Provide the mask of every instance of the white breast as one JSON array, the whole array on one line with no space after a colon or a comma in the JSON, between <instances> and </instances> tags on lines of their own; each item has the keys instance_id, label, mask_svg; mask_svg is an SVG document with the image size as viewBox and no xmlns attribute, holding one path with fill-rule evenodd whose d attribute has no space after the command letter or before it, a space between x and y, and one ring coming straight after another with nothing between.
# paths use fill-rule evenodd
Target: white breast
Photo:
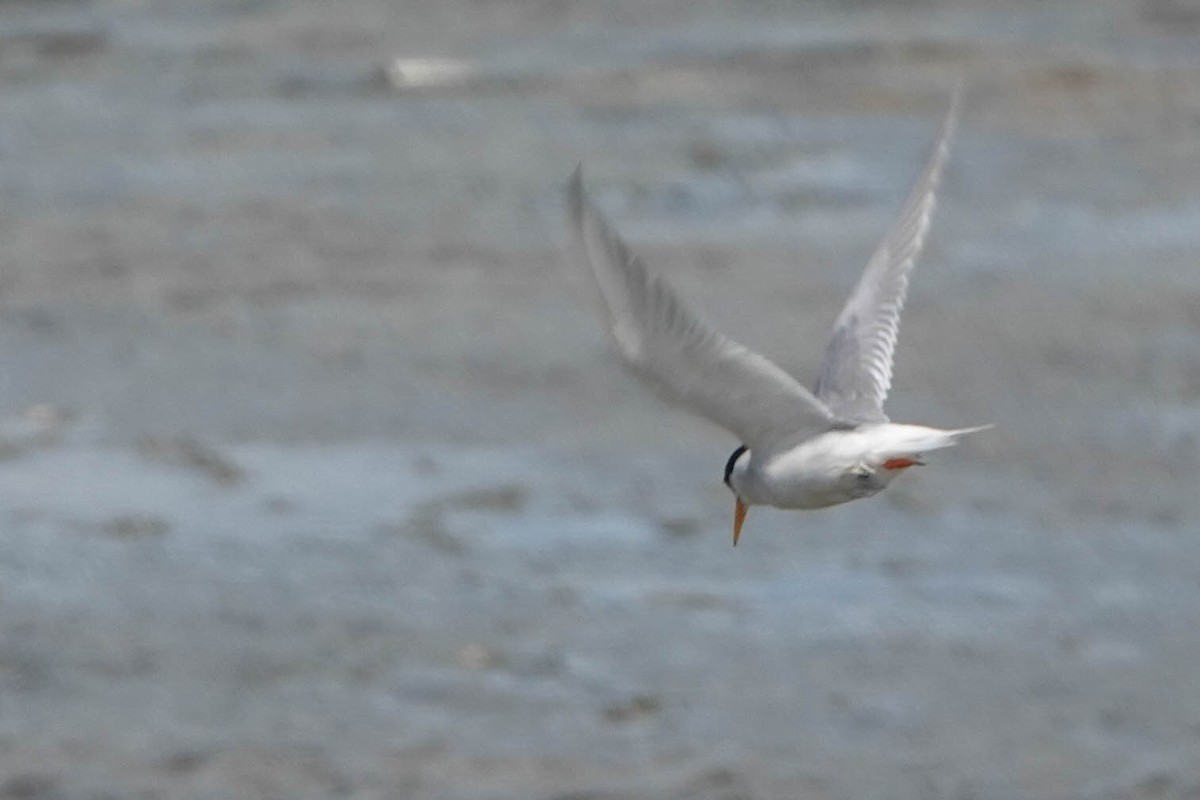
<instances>
[{"instance_id":1,"label":"white breast","mask_svg":"<svg viewBox=\"0 0 1200 800\"><path fill-rule=\"evenodd\" d=\"M808 509L830 506L873 495L886 487L900 471L883 469L882 464L887 457L898 454L897 447L903 447L902 437L887 429L907 427L887 424L865 427L850 431L832 431L805 441L792 448L770 456L759 463L750 452L739 458L730 474L730 485L746 503L768 505L788 509Z\"/></svg>"}]
</instances>

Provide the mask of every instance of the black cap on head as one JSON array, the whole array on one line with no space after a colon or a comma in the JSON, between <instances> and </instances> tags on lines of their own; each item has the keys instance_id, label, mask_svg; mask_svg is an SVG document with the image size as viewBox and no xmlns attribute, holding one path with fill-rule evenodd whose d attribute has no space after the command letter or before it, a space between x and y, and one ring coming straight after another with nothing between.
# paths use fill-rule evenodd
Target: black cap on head
<instances>
[{"instance_id":1,"label":"black cap on head","mask_svg":"<svg viewBox=\"0 0 1200 800\"><path fill-rule=\"evenodd\" d=\"M731 488L730 481L730 477L736 462L741 455L748 450L747 446L743 444L734 450L727 462L724 469L724 483Z\"/></svg>"}]
</instances>

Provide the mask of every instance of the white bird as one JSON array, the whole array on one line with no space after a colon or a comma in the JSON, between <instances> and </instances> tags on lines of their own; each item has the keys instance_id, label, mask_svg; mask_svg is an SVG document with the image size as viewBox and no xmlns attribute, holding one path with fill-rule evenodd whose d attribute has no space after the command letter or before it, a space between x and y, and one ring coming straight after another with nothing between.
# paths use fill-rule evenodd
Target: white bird
<instances>
[{"instance_id":1,"label":"white bird","mask_svg":"<svg viewBox=\"0 0 1200 800\"><path fill-rule=\"evenodd\" d=\"M858 284L834 324L813 393L773 362L706 326L688 310L668 284L634 255L585 196L580 167L571 176L568 193L573 250L588 266L598 288L607 325L627 366L662 394L737 435L743 443L728 459L723 479L736 496L732 543L737 545L748 506L762 504L784 509L811 509L835 505L877 494L905 469L922 464L923 453L954 445L959 436L992 427L988 425L950 430L890 422L882 408L891 384L894 350L910 272L929 229L936 193L956 124L957 94L935 140L933 151L892 226L872 256Z\"/></svg>"}]
</instances>

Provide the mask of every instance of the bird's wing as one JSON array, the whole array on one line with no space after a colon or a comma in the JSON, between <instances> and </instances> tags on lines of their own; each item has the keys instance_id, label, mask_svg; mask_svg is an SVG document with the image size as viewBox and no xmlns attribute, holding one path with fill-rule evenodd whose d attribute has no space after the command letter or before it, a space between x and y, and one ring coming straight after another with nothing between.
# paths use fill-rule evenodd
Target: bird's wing
<instances>
[{"instance_id":1,"label":"bird's wing","mask_svg":"<svg viewBox=\"0 0 1200 800\"><path fill-rule=\"evenodd\" d=\"M839 417L862 422L887 422L882 408L891 385L894 351L910 273L926 239L935 205L938 186L949 151L957 119L959 96L957 91L937 136L932 153L892 226L872 256L857 286L834 324L821 367L815 394Z\"/></svg>"},{"instance_id":2,"label":"bird's wing","mask_svg":"<svg viewBox=\"0 0 1200 800\"><path fill-rule=\"evenodd\" d=\"M584 195L581 172L578 168L569 182L569 208L574 250L588 265L599 291L608 327L628 367L670 399L738 435L755 453L769 452L787 440L828 430L835 422L827 407L791 376L769 360L708 328L689 312L668 284L635 257Z\"/></svg>"}]
</instances>

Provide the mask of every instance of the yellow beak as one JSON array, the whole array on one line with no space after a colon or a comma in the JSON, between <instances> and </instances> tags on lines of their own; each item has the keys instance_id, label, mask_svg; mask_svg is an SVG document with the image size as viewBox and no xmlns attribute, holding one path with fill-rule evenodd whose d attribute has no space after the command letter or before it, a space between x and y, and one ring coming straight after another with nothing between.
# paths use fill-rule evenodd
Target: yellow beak
<instances>
[{"instance_id":1,"label":"yellow beak","mask_svg":"<svg viewBox=\"0 0 1200 800\"><path fill-rule=\"evenodd\" d=\"M740 497L736 497L733 536L733 546L736 547L739 540L742 527L749 507L742 501Z\"/></svg>"}]
</instances>

